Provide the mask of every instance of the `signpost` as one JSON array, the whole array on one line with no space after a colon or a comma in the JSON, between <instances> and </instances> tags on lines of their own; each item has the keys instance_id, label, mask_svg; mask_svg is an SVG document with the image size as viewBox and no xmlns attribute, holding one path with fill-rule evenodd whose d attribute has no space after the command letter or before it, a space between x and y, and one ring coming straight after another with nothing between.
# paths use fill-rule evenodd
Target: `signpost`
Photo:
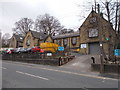
<instances>
[{"instance_id":1,"label":"signpost","mask_svg":"<svg viewBox=\"0 0 120 90\"><path fill-rule=\"evenodd\" d=\"M120 49L115 49L114 52L115 57L116 56L120 56Z\"/></svg>"},{"instance_id":2,"label":"signpost","mask_svg":"<svg viewBox=\"0 0 120 90\"><path fill-rule=\"evenodd\" d=\"M64 51L64 47L58 47L58 51Z\"/></svg>"}]
</instances>

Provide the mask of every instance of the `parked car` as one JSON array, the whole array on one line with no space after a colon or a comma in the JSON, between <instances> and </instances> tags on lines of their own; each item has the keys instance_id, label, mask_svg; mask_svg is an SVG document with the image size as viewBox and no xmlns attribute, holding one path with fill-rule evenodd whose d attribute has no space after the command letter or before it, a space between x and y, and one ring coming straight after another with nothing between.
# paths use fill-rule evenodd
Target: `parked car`
<instances>
[{"instance_id":1,"label":"parked car","mask_svg":"<svg viewBox=\"0 0 120 90\"><path fill-rule=\"evenodd\" d=\"M28 53L32 51L32 48L26 48L26 52L28 52Z\"/></svg>"},{"instance_id":2,"label":"parked car","mask_svg":"<svg viewBox=\"0 0 120 90\"><path fill-rule=\"evenodd\" d=\"M36 47L32 47L32 52L40 52L41 50L39 46L34 46Z\"/></svg>"},{"instance_id":3,"label":"parked car","mask_svg":"<svg viewBox=\"0 0 120 90\"><path fill-rule=\"evenodd\" d=\"M42 49L39 51L42 53L46 52Z\"/></svg>"},{"instance_id":4,"label":"parked car","mask_svg":"<svg viewBox=\"0 0 120 90\"><path fill-rule=\"evenodd\" d=\"M19 53L23 53L27 51L26 50L25 48L20 48L19 51Z\"/></svg>"},{"instance_id":5,"label":"parked car","mask_svg":"<svg viewBox=\"0 0 120 90\"><path fill-rule=\"evenodd\" d=\"M20 53L20 51L21 47L19 48L15 48L13 52L14 53Z\"/></svg>"},{"instance_id":6,"label":"parked car","mask_svg":"<svg viewBox=\"0 0 120 90\"><path fill-rule=\"evenodd\" d=\"M25 49L21 52L26 53L30 53L32 48L23 48Z\"/></svg>"},{"instance_id":7,"label":"parked car","mask_svg":"<svg viewBox=\"0 0 120 90\"><path fill-rule=\"evenodd\" d=\"M15 51L14 50L13 48L9 48L6 50L6 54L11 54Z\"/></svg>"},{"instance_id":8,"label":"parked car","mask_svg":"<svg viewBox=\"0 0 120 90\"><path fill-rule=\"evenodd\" d=\"M2 55L3 54L6 54L7 52L7 48L5 48L1 50Z\"/></svg>"},{"instance_id":9,"label":"parked car","mask_svg":"<svg viewBox=\"0 0 120 90\"><path fill-rule=\"evenodd\" d=\"M18 48L14 48L13 51L13 53L17 53L16 52Z\"/></svg>"}]
</instances>

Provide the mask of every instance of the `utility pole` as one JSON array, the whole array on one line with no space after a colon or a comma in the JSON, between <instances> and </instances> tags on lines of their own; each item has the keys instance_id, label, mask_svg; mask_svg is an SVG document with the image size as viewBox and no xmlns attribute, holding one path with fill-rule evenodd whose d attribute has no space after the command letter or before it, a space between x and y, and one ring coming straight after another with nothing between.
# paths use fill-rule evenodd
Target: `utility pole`
<instances>
[{"instance_id":1,"label":"utility pole","mask_svg":"<svg viewBox=\"0 0 120 90\"><path fill-rule=\"evenodd\" d=\"M102 33L102 31L101 27L102 29L101 24L101 20L100 11L100 7L98 3L97 7L98 5L98 25L99 33L99 37L100 49L100 62L101 60L100 69L100 73L103 73L103 67L104 69L103 62L103 57L102 46L103 48L102 39L102 35L101 37Z\"/></svg>"}]
</instances>

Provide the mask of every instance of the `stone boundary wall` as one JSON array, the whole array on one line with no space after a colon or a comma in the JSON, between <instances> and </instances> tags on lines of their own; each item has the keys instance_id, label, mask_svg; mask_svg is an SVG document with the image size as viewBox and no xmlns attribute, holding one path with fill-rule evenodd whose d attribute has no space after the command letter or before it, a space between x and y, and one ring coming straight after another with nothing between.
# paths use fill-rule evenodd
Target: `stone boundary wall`
<instances>
[{"instance_id":1,"label":"stone boundary wall","mask_svg":"<svg viewBox=\"0 0 120 90\"><path fill-rule=\"evenodd\" d=\"M23 54L3 54L2 56L2 60L16 61L23 62L31 63L40 64L49 65L60 66L65 64L72 60L74 57L75 56L68 56L60 58L46 57L45 55L37 54L38 53L34 54L30 54L27 53Z\"/></svg>"},{"instance_id":2,"label":"stone boundary wall","mask_svg":"<svg viewBox=\"0 0 120 90\"><path fill-rule=\"evenodd\" d=\"M104 68L103 72L106 73L111 73L120 74L120 65L118 64L104 64ZM91 65L91 69L92 71L96 71L100 72L100 64L98 64L92 63Z\"/></svg>"}]
</instances>

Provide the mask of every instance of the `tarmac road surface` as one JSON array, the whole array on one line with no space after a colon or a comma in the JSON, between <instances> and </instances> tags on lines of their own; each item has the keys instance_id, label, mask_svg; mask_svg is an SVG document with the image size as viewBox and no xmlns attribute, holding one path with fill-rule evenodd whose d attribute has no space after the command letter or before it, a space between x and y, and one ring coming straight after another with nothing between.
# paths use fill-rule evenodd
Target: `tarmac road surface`
<instances>
[{"instance_id":1,"label":"tarmac road surface","mask_svg":"<svg viewBox=\"0 0 120 90\"><path fill-rule=\"evenodd\" d=\"M3 61L2 64L2 83L3 81L2 86L4 88L118 88L118 79L103 77L92 74L91 74L88 72L84 73L80 72L79 73L77 72L67 71L66 69L59 66L53 66L43 65L29 64L18 62L20 63L12 62Z\"/></svg>"}]
</instances>

